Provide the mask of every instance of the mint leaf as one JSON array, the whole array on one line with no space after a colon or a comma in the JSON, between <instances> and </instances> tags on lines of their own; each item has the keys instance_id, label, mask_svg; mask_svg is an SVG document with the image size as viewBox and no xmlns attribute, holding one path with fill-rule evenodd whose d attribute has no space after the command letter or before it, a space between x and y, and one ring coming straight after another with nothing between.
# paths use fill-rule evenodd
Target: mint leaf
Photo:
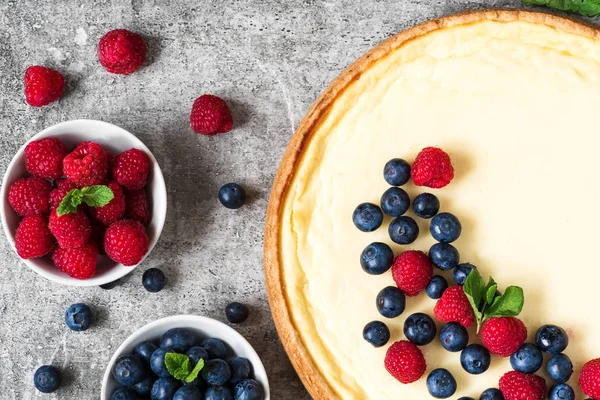
<instances>
[{"instance_id":1,"label":"mint leaf","mask_svg":"<svg viewBox=\"0 0 600 400\"><path fill-rule=\"evenodd\" d=\"M522 0L522 4L525 5L545 6L565 12L576 13L588 17L592 17L600 14L600 0Z\"/></svg>"},{"instance_id":2,"label":"mint leaf","mask_svg":"<svg viewBox=\"0 0 600 400\"><path fill-rule=\"evenodd\" d=\"M183 354L169 352L165 354L165 365L168 371L174 378L179 380L183 380L187 378L191 371L190 361L187 355Z\"/></svg>"},{"instance_id":3,"label":"mint leaf","mask_svg":"<svg viewBox=\"0 0 600 400\"><path fill-rule=\"evenodd\" d=\"M85 187L81 190L83 200L88 206L93 207L99 207L103 206L107 204L114 198L114 194L112 190L108 186L104 185L95 185L91 186Z\"/></svg>"},{"instance_id":4,"label":"mint leaf","mask_svg":"<svg viewBox=\"0 0 600 400\"><path fill-rule=\"evenodd\" d=\"M498 317L517 316L522 310L524 303L524 296L523 289L516 286L509 286L501 296L496 297L491 305L486 311L486 318Z\"/></svg>"},{"instance_id":5,"label":"mint leaf","mask_svg":"<svg viewBox=\"0 0 600 400\"><path fill-rule=\"evenodd\" d=\"M483 314L480 309L481 302L483 298L484 294L484 289L485 283L483 279L477 270L473 269L467 277L464 285L463 290L469 301L473 309L478 325L479 326L483 319Z\"/></svg>"},{"instance_id":6,"label":"mint leaf","mask_svg":"<svg viewBox=\"0 0 600 400\"><path fill-rule=\"evenodd\" d=\"M485 288L484 290L485 296L485 303L484 308L492 304L495 297L496 297L496 293L498 285L496 283L492 277L490 277L488 283Z\"/></svg>"},{"instance_id":7,"label":"mint leaf","mask_svg":"<svg viewBox=\"0 0 600 400\"><path fill-rule=\"evenodd\" d=\"M82 192L78 189L73 189L66 194L61 201L61 202L57 208L57 215L60 216L70 213L76 213L77 209L81 202L83 196Z\"/></svg>"},{"instance_id":8,"label":"mint leaf","mask_svg":"<svg viewBox=\"0 0 600 400\"><path fill-rule=\"evenodd\" d=\"M195 379L196 379L198 375L203 368L205 364L204 359L200 358L196 365L186 378L184 378L185 382L190 383Z\"/></svg>"}]
</instances>

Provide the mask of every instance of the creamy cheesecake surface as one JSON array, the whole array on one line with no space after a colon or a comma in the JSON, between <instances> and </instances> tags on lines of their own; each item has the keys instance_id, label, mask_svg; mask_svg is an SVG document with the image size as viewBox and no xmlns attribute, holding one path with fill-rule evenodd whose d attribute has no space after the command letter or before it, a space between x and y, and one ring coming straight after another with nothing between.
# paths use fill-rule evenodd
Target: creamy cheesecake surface
<instances>
[{"instance_id":1,"label":"creamy cheesecake surface","mask_svg":"<svg viewBox=\"0 0 600 400\"><path fill-rule=\"evenodd\" d=\"M484 389L497 386L499 377L511 369L508 359L493 357L490 369L481 376L468 375L460 366L459 353L447 353L436 340L422 349L429 366L425 376L414 384L404 385L394 380L384 368L385 351L392 342L405 339L401 329L407 316L419 310L433 316L434 302L423 293L407 300L407 309L398 319L384 319L376 310L375 297L383 287L394 284L390 271L380 276L367 275L360 267L359 254L370 242L385 241L398 253L409 248L427 251L434 242L428 231L428 221L414 217L422 230L418 240L410 246L393 245L387 234L388 217L375 233L362 233L354 227L351 215L360 202L378 202L388 185L381 176L385 162L397 156L410 162L425 146L439 146L451 155L457 176L448 186L439 190L415 187L411 181L404 187L412 197L426 190L439 196L443 211L453 212L462 222L463 232L456 244L463 262L475 263L486 280L491 274L501 287L520 285L525 291L525 307L520 317L528 327L530 342L540 324L554 323L568 330L571 339L567 352L576 367L570 382L579 398L584 398L575 381L583 362L600 356L600 319L595 312L600 284L600 262L597 254L600 224L600 196L599 137L597 117L600 112L600 42L529 22L483 22L438 30L409 42L378 61L345 90L316 128L286 195L282 216L280 255L285 295L293 322L310 356L333 390L341 399L430 399L425 383L426 374L434 368L447 368L457 379L458 389L453 398L468 396L477 398ZM387 346L376 349L361 338L364 325L373 320L385 321L393 335ZM471 343L479 340L470 328Z\"/></svg>"}]
</instances>

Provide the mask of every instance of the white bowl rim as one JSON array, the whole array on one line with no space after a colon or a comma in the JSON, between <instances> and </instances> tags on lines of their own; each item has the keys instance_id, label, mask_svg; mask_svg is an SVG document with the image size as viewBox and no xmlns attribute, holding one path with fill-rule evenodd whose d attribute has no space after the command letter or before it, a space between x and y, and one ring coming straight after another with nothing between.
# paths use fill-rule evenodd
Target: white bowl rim
<instances>
[{"instance_id":1,"label":"white bowl rim","mask_svg":"<svg viewBox=\"0 0 600 400\"><path fill-rule=\"evenodd\" d=\"M5 184L9 175L21 154L23 154L26 147L29 143L36 140L41 137L45 137L49 132L72 125L83 124L88 124L109 127L120 131L131 140L135 147L139 148L150 154L158 167L152 179L164 188L165 197L167 193L162 170L153 154L145 144L132 133L121 127L104 121L89 119L76 119L61 122L50 126L37 133L26 141L17 151L13 156L4 173L0 190L0 198L3 202L7 197L8 185ZM29 259L18 259L36 273L51 281L69 286L86 287L97 286L112 282L121 278L129 274L139 265L140 265L151 252L157 243L162 233L166 219L167 209L167 201L165 201L165 206L162 218L158 218L156 230L157 234L155 240L151 241L147 252L143 259L137 265L123 269L124 273L120 276L104 279L106 280L93 278L81 280L69 277L63 277L49 272L38 266ZM16 255L15 240L9 229L3 207L0 207L0 217L5 235ZM122 264L117 263L117 266Z\"/></svg>"},{"instance_id":2,"label":"white bowl rim","mask_svg":"<svg viewBox=\"0 0 600 400\"><path fill-rule=\"evenodd\" d=\"M167 329L176 328L186 328L186 324L194 323L218 326L228 333L238 338L243 345L247 347L249 353L258 361L258 366L253 361L253 368L256 372L258 368L263 374L265 379L260 381L264 389L265 395L264 400L270 400L270 388L267 374L261 359L247 339L234 329L226 324L210 317L196 315L180 314L161 318L145 325L135 331L126 338L113 354L106 368L102 382L101 395L102 400L109 399L107 391L108 382L111 377L111 371L118 357L123 353L124 349L135 342L141 334L162 325L173 325Z\"/></svg>"}]
</instances>

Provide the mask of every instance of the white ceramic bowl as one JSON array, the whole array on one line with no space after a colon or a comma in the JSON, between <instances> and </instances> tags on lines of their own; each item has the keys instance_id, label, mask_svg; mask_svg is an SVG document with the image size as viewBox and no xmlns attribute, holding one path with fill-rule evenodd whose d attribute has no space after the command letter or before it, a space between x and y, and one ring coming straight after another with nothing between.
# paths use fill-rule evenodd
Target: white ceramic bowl
<instances>
[{"instance_id":1,"label":"white ceramic bowl","mask_svg":"<svg viewBox=\"0 0 600 400\"><path fill-rule=\"evenodd\" d=\"M147 340L159 340L163 333L172 328L186 328L204 338L212 337L220 339L226 342L236 356L247 358L253 366L254 378L263 386L265 393L265 400L270 400L270 391L266 371L258 355L248 341L236 331L228 326L216 320L207 317L191 315L178 315L160 319L144 326L128 337L115 352L106 369L103 379L100 400L110 400L110 396L119 386L113 377L111 372L114 365L119 356L131 353L138 344Z\"/></svg>"},{"instance_id":2,"label":"white ceramic bowl","mask_svg":"<svg viewBox=\"0 0 600 400\"><path fill-rule=\"evenodd\" d=\"M151 210L151 217L147 230L149 241L149 249L146 257L156 244L162 231L166 217L167 201L166 188L161 170L155 158L146 146L131 133L117 126L105 122L92 120L74 120L60 123L45 129L34 136L18 150L9 165L5 173L0 194L2 205L0 209L0 214L5 234L16 253L14 235L21 218L12 208L8 202L8 190L12 183L19 179L28 175L25 167L24 150L29 142L49 137L55 137L61 139L71 150L78 143L82 141L93 141L100 144L114 155L131 148L137 148L144 151L152 161L148 178L147 189ZM91 286L100 285L111 282L120 278L132 271L134 267L127 267L113 261L106 256L101 255L98 260L97 273L92 279L80 280L70 277L56 268L48 257L21 260L37 273L54 282L74 286Z\"/></svg>"}]
</instances>

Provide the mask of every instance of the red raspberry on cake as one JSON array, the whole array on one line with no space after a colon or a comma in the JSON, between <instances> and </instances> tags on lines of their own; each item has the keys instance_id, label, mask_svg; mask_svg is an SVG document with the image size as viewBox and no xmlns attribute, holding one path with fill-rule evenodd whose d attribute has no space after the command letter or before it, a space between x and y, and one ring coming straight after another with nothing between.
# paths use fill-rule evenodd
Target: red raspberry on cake
<instances>
[{"instance_id":1,"label":"red raspberry on cake","mask_svg":"<svg viewBox=\"0 0 600 400\"><path fill-rule=\"evenodd\" d=\"M139 222L131 220L122 220L114 223L107 229L104 240L104 248L107 255L113 260L127 266L133 266L139 263L143 258L147 252L149 247L149 241L144 226Z\"/></svg>"},{"instance_id":2,"label":"red raspberry on cake","mask_svg":"<svg viewBox=\"0 0 600 400\"><path fill-rule=\"evenodd\" d=\"M484 323L481 329L481 337L483 345L489 350L491 354L503 357L509 357L524 343L527 337L527 329L522 321L514 317L500 317L498 318L491 318Z\"/></svg>"},{"instance_id":3,"label":"red raspberry on cake","mask_svg":"<svg viewBox=\"0 0 600 400\"><path fill-rule=\"evenodd\" d=\"M40 215L33 215L24 217L17 229L15 235L15 245L17 253L21 258L26 259L41 257L49 253L54 245L54 238L48 228L48 219Z\"/></svg>"},{"instance_id":4,"label":"red raspberry on cake","mask_svg":"<svg viewBox=\"0 0 600 400\"><path fill-rule=\"evenodd\" d=\"M98 250L95 244L89 243L82 247L69 249L59 247L52 253L52 259L57 268L66 273L71 277L78 279L87 279L92 277L96 274L96 270L98 254Z\"/></svg>"},{"instance_id":5,"label":"red raspberry on cake","mask_svg":"<svg viewBox=\"0 0 600 400\"><path fill-rule=\"evenodd\" d=\"M393 343L387 350L384 363L386 369L395 379L404 384L408 384L416 381L420 379L426 370L426 361L420 349L414 344L408 341L404 340Z\"/></svg>"},{"instance_id":6,"label":"red raspberry on cake","mask_svg":"<svg viewBox=\"0 0 600 400\"><path fill-rule=\"evenodd\" d=\"M109 203L103 206L95 207L89 207L89 214L96 220L107 226L121 219L125 212L126 207L125 196L122 189L118 183L112 180L107 186L112 190L114 197Z\"/></svg>"},{"instance_id":7,"label":"red raspberry on cake","mask_svg":"<svg viewBox=\"0 0 600 400\"><path fill-rule=\"evenodd\" d=\"M411 168L411 175L416 186L424 186L432 188L441 188L449 184L454 177L454 169L450 159L449 155L439 148L433 147L426 147L418 154Z\"/></svg>"},{"instance_id":8,"label":"red raspberry on cake","mask_svg":"<svg viewBox=\"0 0 600 400\"><path fill-rule=\"evenodd\" d=\"M26 102L30 105L36 107L41 107L51 103L59 99L63 92L65 84L63 76L58 72L52 69L41 66L32 66L26 69L24 78Z\"/></svg>"},{"instance_id":9,"label":"red raspberry on cake","mask_svg":"<svg viewBox=\"0 0 600 400\"><path fill-rule=\"evenodd\" d=\"M49 199L52 188L49 182L44 179L38 177L20 178L9 187L8 198L9 203L12 207L19 215L24 216L38 214L47 214L49 210Z\"/></svg>"},{"instance_id":10,"label":"red raspberry on cake","mask_svg":"<svg viewBox=\"0 0 600 400\"><path fill-rule=\"evenodd\" d=\"M140 68L144 62L146 56L147 50L146 44L141 36L133 32L123 29L117 29L108 32L100 39L98 47L98 58L101 64L108 72L116 74L127 75L131 74Z\"/></svg>"},{"instance_id":11,"label":"red raspberry on cake","mask_svg":"<svg viewBox=\"0 0 600 400\"><path fill-rule=\"evenodd\" d=\"M138 190L145 186L150 166L150 161L147 155L143 151L133 148L115 156L111 163L112 177L122 186L128 190Z\"/></svg>"},{"instance_id":12,"label":"red raspberry on cake","mask_svg":"<svg viewBox=\"0 0 600 400\"><path fill-rule=\"evenodd\" d=\"M475 318L474 312L467 297L464 292L462 286L456 285L445 290L441 297L437 302L434 308L434 314L436 318L442 322L448 323L451 322L457 322L467 328L474 322Z\"/></svg>"},{"instance_id":13,"label":"red raspberry on cake","mask_svg":"<svg viewBox=\"0 0 600 400\"><path fill-rule=\"evenodd\" d=\"M499 388L505 400L542 400L546 399L547 387L545 380L541 377L536 375L523 373L515 371L511 371L502 376L499 381Z\"/></svg>"},{"instance_id":14,"label":"red raspberry on cake","mask_svg":"<svg viewBox=\"0 0 600 400\"><path fill-rule=\"evenodd\" d=\"M59 206L64 196L72 190L78 188L76 184L67 179L59 179L55 181L56 186L57 187L50 192L50 209L56 208ZM82 207L86 206L82 202Z\"/></svg>"},{"instance_id":15,"label":"red raspberry on cake","mask_svg":"<svg viewBox=\"0 0 600 400\"><path fill-rule=\"evenodd\" d=\"M126 203L125 218L135 220L140 222L145 225L147 225L150 216L148 202L146 193L144 189L137 190L131 191L126 191L125 195Z\"/></svg>"},{"instance_id":16,"label":"red raspberry on cake","mask_svg":"<svg viewBox=\"0 0 600 400\"><path fill-rule=\"evenodd\" d=\"M106 152L99 144L92 142L80 142L74 150L65 157L63 161L63 170L66 177L74 183L81 187L102 184L107 175L108 167L108 157Z\"/></svg>"},{"instance_id":17,"label":"red raspberry on cake","mask_svg":"<svg viewBox=\"0 0 600 400\"><path fill-rule=\"evenodd\" d=\"M600 399L600 357L589 361L582 366L578 380L579 385L581 389L585 394L591 398L596 399Z\"/></svg>"},{"instance_id":18,"label":"red raspberry on cake","mask_svg":"<svg viewBox=\"0 0 600 400\"><path fill-rule=\"evenodd\" d=\"M392 276L397 286L408 296L415 296L423 290L427 285L433 274L433 266L428 256L423 252L414 250L410 250L402 253L396 257L392 266Z\"/></svg>"},{"instance_id":19,"label":"red raspberry on cake","mask_svg":"<svg viewBox=\"0 0 600 400\"><path fill-rule=\"evenodd\" d=\"M70 213L58 216L56 209L53 209L50 214L49 223L49 229L57 240L60 247L65 248L76 248L84 246L89 240L91 233L91 226L88 217L80 210L75 213Z\"/></svg>"},{"instance_id":20,"label":"red raspberry on cake","mask_svg":"<svg viewBox=\"0 0 600 400\"><path fill-rule=\"evenodd\" d=\"M190 116L190 120L191 126L194 132L205 135L214 135L228 132L232 129L233 123L233 118L226 102L222 99L214 95L206 94L197 98L194 102Z\"/></svg>"},{"instance_id":21,"label":"red raspberry on cake","mask_svg":"<svg viewBox=\"0 0 600 400\"><path fill-rule=\"evenodd\" d=\"M32 175L48 179L55 179L59 178L63 175L62 162L68 151L66 145L60 140L56 138L46 138L39 140L30 142L25 149L25 163L27 171Z\"/></svg>"}]
</instances>

